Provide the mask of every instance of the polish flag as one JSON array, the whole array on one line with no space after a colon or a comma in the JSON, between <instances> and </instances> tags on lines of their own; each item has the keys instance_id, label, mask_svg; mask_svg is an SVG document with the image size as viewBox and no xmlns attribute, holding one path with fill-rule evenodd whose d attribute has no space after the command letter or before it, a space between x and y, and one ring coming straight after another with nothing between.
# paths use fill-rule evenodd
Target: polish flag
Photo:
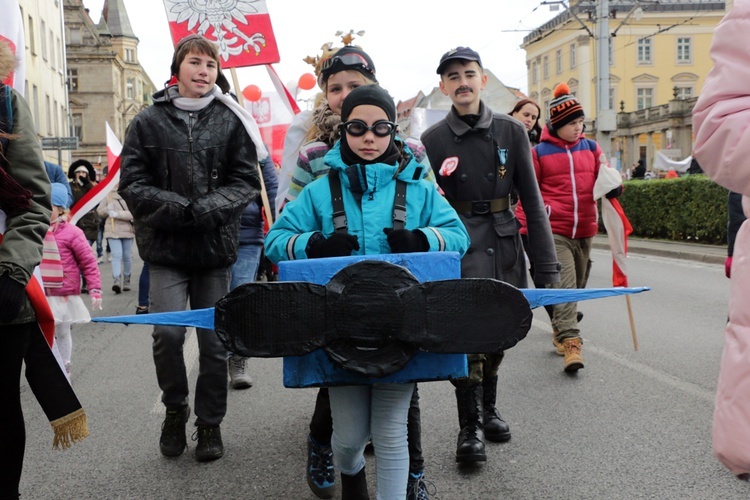
<instances>
[{"instance_id":1,"label":"polish flag","mask_svg":"<svg viewBox=\"0 0 750 500\"><path fill-rule=\"evenodd\" d=\"M300 114L300 109L291 93L282 82L272 65L269 64L265 67L279 96L282 96L282 101L292 115Z\"/></svg>"},{"instance_id":2,"label":"polish flag","mask_svg":"<svg viewBox=\"0 0 750 500\"><path fill-rule=\"evenodd\" d=\"M628 287L627 265L628 237L633 231L633 227L627 218L622 207L617 199L607 199L602 197L602 219L607 232L613 259L613 275L612 279L614 287Z\"/></svg>"},{"instance_id":3,"label":"polish flag","mask_svg":"<svg viewBox=\"0 0 750 500\"><path fill-rule=\"evenodd\" d=\"M217 8L212 2L189 0L163 0L174 45L186 36L195 33L199 34L215 42L218 46L222 68L241 67L279 62L280 58L278 49L265 0L223 0Z\"/></svg>"},{"instance_id":4,"label":"polish flag","mask_svg":"<svg viewBox=\"0 0 750 500\"><path fill-rule=\"evenodd\" d=\"M628 287L627 268L626 262L627 256L627 237L632 233L633 229L618 200L606 198L606 194L622 185L622 178L619 171L608 166L605 155L603 153L599 159L600 163L599 172L594 187L594 199L602 199L602 220L607 233L613 259L613 286Z\"/></svg>"},{"instance_id":5,"label":"polish flag","mask_svg":"<svg viewBox=\"0 0 750 500\"><path fill-rule=\"evenodd\" d=\"M277 92L264 93L258 101L252 102L245 100L244 103L247 110L251 112L259 127L264 143L268 148L272 158L275 162L280 164L283 156L284 144L286 133L293 118L300 110L290 92L282 82L271 65L265 66Z\"/></svg>"},{"instance_id":6,"label":"polish flag","mask_svg":"<svg viewBox=\"0 0 750 500\"><path fill-rule=\"evenodd\" d=\"M25 48L24 27L18 0L0 0L0 36L0 40L8 44L15 55L17 62L15 70L11 72L7 79L0 83L6 84L12 87L23 96L25 83Z\"/></svg>"},{"instance_id":7,"label":"polish flag","mask_svg":"<svg viewBox=\"0 0 750 500\"><path fill-rule=\"evenodd\" d=\"M71 208L68 219L70 223L75 224L83 216L92 210L97 208L100 202L118 185L120 178L120 154L123 147L106 121L106 137L108 168L107 176L102 179L99 183L90 190Z\"/></svg>"}]
</instances>

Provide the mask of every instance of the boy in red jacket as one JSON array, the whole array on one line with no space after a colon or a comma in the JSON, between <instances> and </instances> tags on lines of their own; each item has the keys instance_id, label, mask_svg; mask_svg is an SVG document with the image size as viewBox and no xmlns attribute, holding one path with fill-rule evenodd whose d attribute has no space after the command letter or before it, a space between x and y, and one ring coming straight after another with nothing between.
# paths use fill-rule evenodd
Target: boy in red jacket
<instances>
[{"instance_id":1,"label":"boy in red jacket","mask_svg":"<svg viewBox=\"0 0 750 500\"><path fill-rule=\"evenodd\" d=\"M584 113L580 102L572 95L568 86L562 83L555 87L554 98L550 103L549 119L542 132L540 144L533 148L532 157L541 194L548 213L558 260L562 267L559 288L585 288L591 264L590 253L593 236L598 232L598 212L593 190L601 165L608 165L606 157L597 143L584 137ZM564 370L571 374L584 367L581 351L582 344L577 316L577 302L555 305L552 325L555 336L553 342L559 355L564 355ZM517 217L524 226L520 232L525 233L525 216L519 202ZM609 199L620 195L621 186L606 194Z\"/></svg>"}]
</instances>

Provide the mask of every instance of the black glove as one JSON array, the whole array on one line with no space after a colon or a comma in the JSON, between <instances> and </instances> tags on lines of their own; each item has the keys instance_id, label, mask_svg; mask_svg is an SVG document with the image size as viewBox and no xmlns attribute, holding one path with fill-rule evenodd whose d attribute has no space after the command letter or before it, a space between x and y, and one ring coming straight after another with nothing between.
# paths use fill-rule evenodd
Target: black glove
<instances>
[{"instance_id":1,"label":"black glove","mask_svg":"<svg viewBox=\"0 0 750 500\"><path fill-rule=\"evenodd\" d=\"M618 186L618 187L612 190L605 195L606 199L610 199L619 197L623 190L623 186Z\"/></svg>"},{"instance_id":2,"label":"black glove","mask_svg":"<svg viewBox=\"0 0 750 500\"><path fill-rule=\"evenodd\" d=\"M341 257L351 255L352 251L361 249L358 240L355 236L344 233L335 233L326 239L321 233L317 233L310 238L306 249L306 253L309 258Z\"/></svg>"},{"instance_id":3,"label":"black glove","mask_svg":"<svg viewBox=\"0 0 750 500\"><path fill-rule=\"evenodd\" d=\"M402 253L425 252L429 251L429 243L426 236L422 231L401 229L384 228L384 232L387 236L388 243L393 253Z\"/></svg>"},{"instance_id":4,"label":"black glove","mask_svg":"<svg viewBox=\"0 0 750 500\"><path fill-rule=\"evenodd\" d=\"M24 302L25 292L25 286L13 279L6 273L0 276L0 324L8 323L15 319L20 312Z\"/></svg>"}]
</instances>

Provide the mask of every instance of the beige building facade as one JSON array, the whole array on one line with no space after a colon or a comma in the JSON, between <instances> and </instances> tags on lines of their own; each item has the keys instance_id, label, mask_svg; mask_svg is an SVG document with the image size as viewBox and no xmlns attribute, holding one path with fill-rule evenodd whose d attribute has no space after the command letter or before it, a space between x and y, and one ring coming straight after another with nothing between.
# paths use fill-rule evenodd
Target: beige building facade
<instances>
[{"instance_id":1,"label":"beige building facade","mask_svg":"<svg viewBox=\"0 0 750 500\"><path fill-rule=\"evenodd\" d=\"M63 13L61 0L19 0L25 38L25 76L24 95L31 109L39 139L69 136L67 96L66 92L63 26ZM70 163L70 150L62 150L58 156L58 150L44 150L44 160L65 165Z\"/></svg>"},{"instance_id":2,"label":"beige building facade","mask_svg":"<svg viewBox=\"0 0 750 500\"><path fill-rule=\"evenodd\" d=\"M692 122L690 113L694 102L712 65L709 52L714 29L726 12L727 3L722 1L677 0L609 0L609 91L607 107L617 113L617 130L608 134L610 152L620 168L628 168L642 157L650 167L657 150L671 150L671 156L681 159L692 153ZM542 106L542 119L546 121L549 106L556 84L565 82L580 101L586 114L587 134L592 138L596 132L597 88L597 43L594 36L597 31L597 1L572 0L569 8L525 37L522 46L526 51L527 59L529 96Z\"/></svg>"},{"instance_id":3,"label":"beige building facade","mask_svg":"<svg viewBox=\"0 0 750 500\"><path fill-rule=\"evenodd\" d=\"M62 0L64 4L65 34L67 54L67 78L72 135L79 137L79 149L73 152L73 159L85 158L98 168L106 170L106 122L119 140L123 141L125 129L135 115L150 104L155 87L138 60L138 39L132 29L123 0L105 0L99 22L95 24L81 0Z\"/></svg>"}]
</instances>

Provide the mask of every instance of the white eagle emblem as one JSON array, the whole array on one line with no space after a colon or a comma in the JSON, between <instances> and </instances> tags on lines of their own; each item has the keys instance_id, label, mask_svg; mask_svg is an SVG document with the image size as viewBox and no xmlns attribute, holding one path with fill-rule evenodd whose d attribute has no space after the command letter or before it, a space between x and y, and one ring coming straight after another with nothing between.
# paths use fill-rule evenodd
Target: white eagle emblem
<instances>
[{"instance_id":1,"label":"white eagle emblem","mask_svg":"<svg viewBox=\"0 0 750 500\"><path fill-rule=\"evenodd\" d=\"M247 16L259 13L258 9L253 4L263 0L165 0L168 20L179 24L187 22L187 29L192 32L197 25L195 32L204 36L212 28L220 55L224 61L252 48L257 56L266 44L265 36L261 33L247 34L239 27L237 22L249 28Z\"/></svg>"}]
</instances>

